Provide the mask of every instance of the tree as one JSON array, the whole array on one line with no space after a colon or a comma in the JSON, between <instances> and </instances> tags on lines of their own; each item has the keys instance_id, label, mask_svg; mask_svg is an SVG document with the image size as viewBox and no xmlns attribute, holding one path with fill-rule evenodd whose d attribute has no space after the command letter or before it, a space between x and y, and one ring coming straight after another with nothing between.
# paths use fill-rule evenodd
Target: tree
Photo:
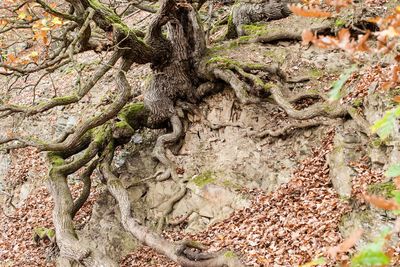
<instances>
[{"instance_id":1,"label":"tree","mask_svg":"<svg viewBox=\"0 0 400 267\"><path fill-rule=\"evenodd\" d=\"M205 253L201 245L188 241L173 243L138 222L132 214L127 193L112 168L112 162L116 148L127 143L136 130L142 128L167 128L173 131L158 137L153 154L166 168L164 172L155 174L155 180L162 181L171 178L178 186L179 190L164 204L163 212L158 221L158 233L163 227L165 218L172 210L175 203L184 197L186 190L185 179L178 174L178 167L166 155L166 146L179 140L183 133L181 111L196 112L196 105L207 95L218 91L226 84L232 88L240 102L247 104L256 103L270 97L292 117L307 121L282 129L265 131L264 135L281 135L293 127L306 127L326 123L325 117L334 118L352 114L349 108L337 105L333 106L327 101L314 104L302 110L296 110L292 104L310 94L291 95L286 88L286 83L298 81L289 80L279 67L233 61L227 58L215 57L207 52L205 32L198 13L204 2L160 0L158 10L132 2L135 7L155 14L145 32L128 27L124 20L129 12L129 5L120 13L121 7L112 3L103 3L96 0L66 0L58 4L49 4L41 0L16 2L8 0L2 7L5 15L0 19L2 42L3 60L0 66L2 75L18 80L23 79L33 73L40 73L37 83L31 85L33 92L43 78L64 65L75 62L76 57L84 51L93 50L99 53L111 51L111 55L88 81L83 82L78 77L74 94L54 97L48 101L26 105L2 101L0 106L1 118L22 114L26 116L38 116L56 107L72 105L78 102L110 71L115 69L114 79L119 94L105 110L86 119L54 141L40 140L34 137L9 133L0 140L3 150L31 146L46 152L51 168L47 184L55 203L53 215L57 245L64 260L78 262L86 266L117 266L114 260L79 239L73 225L73 217L86 201L91 187L90 177L95 168L99 167L105 184L118 203L124 228L140 241L184 266L242 266L236 257L227 257L224 251L216 253ZM125 75L133 65L151 63L152 75L143 94L143 102L132 96L132 89ZM68 176L81 170L84 189L80 197L74 201L67 183ZM9 54L9 48L15 44L9 34L17 31L28 40L25 54ZM276 40L281 38L301 39L301 34L283 34L264 40ZM277 13L259 17L278 18L287 15L287 9L282 14L282 3L279 3ZM95 38L95 31L101 31L103 38ZM242 20L234 17L241 12L232 14L234 22ZM260 73L269 74L267 79Z\"/></svg>"}]
</instances>

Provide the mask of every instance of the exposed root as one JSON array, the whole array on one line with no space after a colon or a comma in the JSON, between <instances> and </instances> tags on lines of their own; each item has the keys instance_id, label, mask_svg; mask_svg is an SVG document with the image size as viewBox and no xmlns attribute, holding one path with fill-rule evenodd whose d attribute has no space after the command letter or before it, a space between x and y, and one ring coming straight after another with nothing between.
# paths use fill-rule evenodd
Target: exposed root
<instances>
[{"instance_id":1,"label":"exposed root","mask_svg":"<svg viewBox=\"0 0 400 267\"><path fill-rule=\"evenodd\" d=\"M239 100L241 103L246 104L259 103L260 101L259 99L250 95L249 96L250 87L248 84L240 80L234 73L234 72L228 69L224 69L216 68L213 72L216 78L218 78L224 81L229 84L230 84L234 91L236 96Z\"/></svg>"},{"instance_id":2,"label":"exposed root","mask_svg":"<svg viewBox=\"0 0 400 267\"><path fill-rule=\"evenodd\" d=\"M347 110L339 105L335 105L331 103L327 102L319 103L314 104L304 109L300 110L296 110L292 105L290 100L283 95L281 87L278 85L270 88L270 90L272 97L279 106L283 108L288 115L293 118L301 120L311 119L319 116L323 116L331 118L341 117L347 115Z\"/></svg>"},{"instance_id":3,"label":"exposed root","mask_svg":"<svg viewBox=\"0 0 400 267\"><path fill-rule=\"evenodd\" d=\"M314 127L322 125L331 125L339 121L335 120L325 120L319 119L321 120L307 121L303 122L303 121L291 123L280 128L275 130L267 129L260 132L254 132L256 131L248 132L247 135L249 136L253 136L259 138L263 138L267 136L278 137L285 135L286 135L290 132L296 129L301 129Z\"/></svg>"},{"instance_id":4,"label":"exposed root","mask_svg":"<svg viewBox=\"0 0 400 267\"><path fill-rule=\"evenodd\" d=\"M85 170L81 176L81 181L84 183L83 188L81 193L77 200L76 199L74 203L71 212L71 217L74 218L76 214L87 200L90 194L91 185L91 181L90 177L97 166L98 160L94 160Z\"/></svg>"},{"instance_id":5,"label":"exposed root","mask_svg":"<svg viewBox=\"0 0 400 267\"><path fill-rule=\"evenodd\" d=\"M172 133L165 134L158 137L156 144L153 151L153 155L164 165L166 166L167 170L157 177L157 181L162 181L168 179L170 176L178 186L177 190L169 200L161 204L158 208L161 212L160 217L158 221L157 227L157 231L161 232L164 226L165 222L165 218L168 214L172 212L174 205L185 196L186 192L186 186L184 182L178 177L177 170L176 172L177 167L174 162L167 158L165 146L168 143L174 142L178 140L182 134L183 130L182 128L182 124L177 114L171 116L170 120L173 129Z\"/></svg>"},{"instance_id":6,"label":"exposed root","mask_svg":"<svg viewBox=\"0 0 400 267\"><path fill-rule=\"evenodd\" d=\"M204 247L194 242L188 241L184 241L180 243L174 243L167 240L161 236L142 225L131 215L131 206L127 192L118 178L113 173L110 165L112 161L114 148L111 142L107 147L107 148L103 156L103 160L100 164L100 168L107 181L107 186L110 192L117 201L121 214L121 220L123 227L142 243L154 249L159 253L163 254L179 264L186 267L207 267L211 266L220 267L226 266L231 267L239 267L244 266L238 259L236 256L232 256L232 253L226 254L225 252L209 253L204 253L203 251Z\"/></svg>"}]
</instances>

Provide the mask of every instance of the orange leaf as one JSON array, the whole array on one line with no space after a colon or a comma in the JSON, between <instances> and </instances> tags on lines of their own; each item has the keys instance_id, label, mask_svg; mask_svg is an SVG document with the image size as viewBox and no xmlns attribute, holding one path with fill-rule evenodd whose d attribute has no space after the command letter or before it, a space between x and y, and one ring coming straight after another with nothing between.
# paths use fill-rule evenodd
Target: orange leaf
<instances>
[{"instance_id":1,"label":"orange leaf","mask_svg":"<svg viewBox=\"0 0 400 267\"><path fill-rule=\"evenodd\" d=\"M303 30L302 35L302 43L303 45L307 45L315 39L315 37L312 31L308 30Z\"/></svg>"},{"instance_id":2,"label":"orange leaf","mask_svg":"<svg viewBox=\"0 0 400 267\"><path fill-rule=\"evenodd\" d=\"M329 254L331 258L335 259L338 253L341 253L346 252L355 245L357 241L361 238L363 231L362 229L357 229L359 230L354 231L350 236L337 246L329 248L328 250L328 254Z\"/></svg>"},{"instance_id":3,"label":"orange leaf","mask_svg":"<svg viewBox=\"0 0 400 267\"><path fill-rule=\"evenodd\" d=\"M392 100L397 103L400 103L400 95L398 95L394 97L393 98Z\"/></svg>"},{"instance_id":4,"label":"orange leaf","mask_svg":"<svg viewBox=\"0 0 400 267\"><path fill-rule=\"evenodd\" d=\"M369 32L368 30L366 34L361 36L360 38L359 36L358 43L356 49L359 51L369 51L369 48L367 44L366 43L366 42L369 38L370 34L370 30Z\"/></svg>"},{"instance_id":5,"label":"orange leaf","mask_svg":"<svg viewBox=\"0 0 400 267\"><path fill-rule=\"evenodd\" d=\"M400 190L400 176L395 178L394 179L394 183L397 189Z\"/></svg>"},{"instance_id":6,"label":"orange leaf","mask_svg":"<svg viewBox=\"0 0 400 267\"><path fill-rule=\"evenodd\" d=\"M296 5L293 4L288 6L291 11L296 15L306 17L314 17L318 18L323 17L331 17L332 14L329 12L322 11L321 9L317 8L311 8L303 7Z\"/></svg>"},{"instance_id":7,"label":"orange leaf","mask_svg":"<svg viewBox=\"0 0 400 267\"><path fill-rule=\"evenodd\" d=\"M17 61L17 57L13 54L9 54L7 57L7 58L6 62L9 63L13 63Z\"/></svg>"},{"instance_id":8,"label":"orange leaf","mask_svg":"<svg viewBox=\"0 0 400 267\"><path fill-rule=\"evenodd\" d=\"M371 195L364 195L364 199L371 204L376 207L386 210L399 210L400 208L400 207L396 202L392 200L388 200L382 197Z\"/></svg>"}]
</instances>

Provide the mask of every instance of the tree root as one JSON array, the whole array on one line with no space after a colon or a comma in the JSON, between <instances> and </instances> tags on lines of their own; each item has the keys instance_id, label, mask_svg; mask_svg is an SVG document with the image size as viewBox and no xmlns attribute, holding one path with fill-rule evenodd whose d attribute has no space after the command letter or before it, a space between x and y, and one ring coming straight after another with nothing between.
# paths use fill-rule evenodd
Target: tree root
<instances>
[{"instance_id":1,"label":"tree root","mask_svg":"<svg viewBox=\"0 0 400 267\"><path fill-rule=\"evenodd\" d=\"M85 170L81 176L81 181L84 183L83 188L81 193L77 200L76 199L74 203L71 212L71 217L74 218L76 214L84 204L88 198L90 194L91 185L91 181L90 177L97 166L98 160L94 160Z\"/></svg>"},{"instance_id":2,"label":"tree root","mask_svg":"<svg viewBox=\"0 0 400 267\"><path fill-rule=\"evenodd\" d=\"M335 120L314 120L312 121L298 122L294 122L284 126L278 129L274 130L267 129L260 132L253 131L247 133L247 136L253 136L259 138L263 138L267 136L278 137L285 135L286 135L290 132L296 129L301 129L314 127L322 125L331 125L339 121Z\"/></svg>"},{"instance_id":3,"label":"tree root","mask_svg":"<svg viewBox=\"0 0 400 267\"><path fill-rule=\"evenodd\" d=\"M236 96L239 100L241 103L246 104L258 103L261 101L257 98L249 95L250 88L249 85L242 81L238 78L236 76L231 70L226 69L222 69L216 68L214 72L215 77L220 79L231 85L231 86L234 91Z\"/></svg>"},{"instance_id":4,"label":"tree root","mask_svg":"<svg viewBox=\"0 0 400 267\"><path fill-rule=\"evenodd\" d=\"M301 120L311 119L319 116L323 116L331 118L341 117L347 114L347 110L339 105L334 105L331 103L326 102L314 104L304 109L300 110L296 110L292 105L290 101L283 94L280 85L270 87L270 90L272 97L279 106L283 108L288 115L293 118Z\"/></svg>"},{"instance_id":5,"label":"tree root","mask_svg":"<svg viewBox=\"0 0 400 267\"><path fill-rule=\"evenodd\" d=\"M177 168L174 162L167 158L165 147L166 143L174 142L178 140L182 134L183 131L181 122L178 115L172 115L170 119L173 130L172 132L164 135L159 136L154 147L153 154L161 163L167 167L167 170L162 173L158 178L157 176L157 181L163 181L171 177L176 184L178 185L178 189L169 200L161 204L158 208L161 212L160 217L158 221L157 228L157 232L161 232L163 228L165 223L165 219L168 214L172 212L174 205L185 196L186 192L186 186L184 182L181 178L179 178L176 170Z\"/></svg>"},{"instance_id":6,"label":"tree root","mask_svg":"<svg viewBox=\"0 0 400 267\"><path fill-rule=\"evenodd\" d=\"M236 256L231 257L233 253L220 252L214 253L205 253L201 251L205 248L196 243L188 241L184 241L179 244L168 241L161 236L142 225L131 215L131 206L127 192L120 181L111 170L111 166L110 166L113 156L113 152L114 148L111 142L102 156L103 160L100 164L100 169L107 181L107 186L110 192L117 201L121 214L121 220L123 227L142 243L156 250L157 252L165 255L172 260L185 267L206 267L210 266L219 267L219 266L238 267L244 266L238 259Z\"/></svg>"}]
</instances>

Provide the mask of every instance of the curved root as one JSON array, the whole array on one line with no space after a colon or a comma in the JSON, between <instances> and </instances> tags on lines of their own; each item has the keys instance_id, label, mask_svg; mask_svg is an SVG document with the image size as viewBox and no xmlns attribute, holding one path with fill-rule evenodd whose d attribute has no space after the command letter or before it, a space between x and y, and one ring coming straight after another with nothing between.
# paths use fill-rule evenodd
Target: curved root
<instances>
[{"instance_id":1,"label":"curved root","mask_svg":"<svg viewBox=\"0 0 400 267\"><path fill-rule=\"evenodd\" d=\"M206 248L196 243L184 240L182 243L174 243L165 239L160 235L154 232L142 225L132 216L130 203L127 191L123 186L121 182L118 178L111 170L111 166L110 165L112 161L114 148L112 144L109 145L104 153L102 162L100 164L100 169L106 179L108 189L118 203L121 215L121 220L123 227L142 243L152 248L158 252L165 255L172 260L185 267L206 267L210 266L221 267L225 266L232 267L239 267L244 266L237 257L231 257L232 253L230 253L228 258L224 252L210 253L205 253L202 251Z\"/></svg>"},{"instance_id":2,"label":"curved root","mask_svg":"<svg viewBox=\"0 0 400 267\"><path fill-rule=\"evenodd\" d=\"M272 86L270 90L272 97L279 106L283 108L288 115L293 118L301 120L311 119L319 116L323 116L327 117L332 118L340 117L345 115L348 113L346 109L339 105L334 105L328 102L318 103L312 105L304 109L300 110L296 110L292 105L290 101L283 95L282 90L279 86Z\"/></svg>"},{"instance_id":3,"label":"curved root","mask_svg":"<svg viewBox=\"0 0 400 267\"><path fill-rule=\"evenodd\" d=\"M285 135L292 131L296 129L301 129L314 127L322 125L331 125L336 122L338 121L336 120L313 120L315 121L296 122L286 125L278 129L274 130L267 129L263 131L259 132L255 132L255 131L247 133L248 136L253 136L259 138L263 138L267 136L278 137Z\"/></svg>"}]
</instances>

